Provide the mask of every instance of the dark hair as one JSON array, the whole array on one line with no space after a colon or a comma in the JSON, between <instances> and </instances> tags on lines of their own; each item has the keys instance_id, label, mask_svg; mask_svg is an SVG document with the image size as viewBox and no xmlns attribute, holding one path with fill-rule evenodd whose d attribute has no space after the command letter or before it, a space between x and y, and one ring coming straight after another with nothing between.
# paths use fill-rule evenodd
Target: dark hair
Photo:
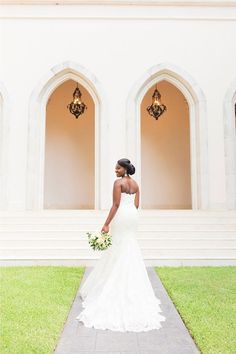
<instances>
[{"instance_id":1,"label":"dark hair","mask_svg":"<svg viewBox=\"0 0 236 354\"><path fill-rule=\"evenodd\" d=\"M133 175L135 172L135 167L131 164L129 159L123 158L121 160L120 158L117 162L120 166L124 167L127 171L128 176L129 175Z\"/></svg>"}]
</instances>

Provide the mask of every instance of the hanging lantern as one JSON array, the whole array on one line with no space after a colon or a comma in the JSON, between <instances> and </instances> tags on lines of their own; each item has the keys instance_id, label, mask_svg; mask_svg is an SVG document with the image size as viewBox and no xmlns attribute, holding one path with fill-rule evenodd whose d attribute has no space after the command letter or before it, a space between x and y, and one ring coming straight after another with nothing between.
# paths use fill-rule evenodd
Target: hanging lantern
<instances>
[{"instance_id":1,"label":"hanging lantern","mask_svg":"<svg viewBox=\"0 0 236 354\"><path fill-rule=\"evenodd\" d=\"M152 105L147 107L147 109L148 113L152 116L157 120L167 109L167 108L163 103L162 105L161 99L161 95L159 91L157 90L157 86L152 96Z\"/></svg>"},{"instance_id":2,"label":"hanging lantern","mask_svg":"<svg viewBox=\"0 0 236 354\"><path fill-rule=\"evenodd\" d=\"M77 82L77 86L73 94L73 100L69 105L68 103L67 107L72 114L77 118L82 114L84 113L85 109L87 109L87 107L81 100L81 95L82 95L80 91Z\"/></svg>"}]
</instances>

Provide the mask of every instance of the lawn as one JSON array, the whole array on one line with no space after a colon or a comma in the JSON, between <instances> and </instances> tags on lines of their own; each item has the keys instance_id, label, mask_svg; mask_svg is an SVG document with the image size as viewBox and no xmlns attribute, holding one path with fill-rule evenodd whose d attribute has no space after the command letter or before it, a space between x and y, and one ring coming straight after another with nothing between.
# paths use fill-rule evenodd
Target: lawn
<instances>
[{"instance_id":1,"label":"lawn","mask_svg":"<svg viewBox=\"0 0 236 354\"><path fill-rule=\"evenodd\" d=\"M236 354L236 267L231 267L154 267L163 283L168 293L195 341L203 354Z\"/></svg>"},{"instance_id":2,"label":"lawn","mask_svg":"<svg viewBox=\"0 0 236 354\"><path fill-rule=\"evenodd\" d=\"M53 351L66 319L71 305L75 296L85 269L80 267L2 267L0 271L0 279L1 319L1 345L0 350L1 354L51 354Z\"/></svg>"}]
</instances>

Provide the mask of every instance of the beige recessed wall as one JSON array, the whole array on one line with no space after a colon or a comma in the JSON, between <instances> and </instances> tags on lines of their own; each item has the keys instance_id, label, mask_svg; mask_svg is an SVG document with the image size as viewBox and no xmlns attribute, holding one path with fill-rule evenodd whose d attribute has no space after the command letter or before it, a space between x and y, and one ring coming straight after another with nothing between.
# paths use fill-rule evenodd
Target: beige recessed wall
<instances>
[{"instance_id":1,"label":"beige recessed wall","mask_svg":"<svg viewBox=\"0 0 236 354\"><path fill-rule=\"evenodd\" d=\"M2 199L3 193L3 173L3 145L2 147L3 136L2 131L3 133L3 118L2 101L2 96L0 92L0 130L1 128L0 135L0 183L0 207L3 207L3 197Z\"/></svg>"},{"instance_id":2,"label":"beige recessed wall","mask_svg":"<svg viewBox=\"0 0 236 354\"><path fill-rule=\"evenodd\" d=\"M72 80L68 80L58 87L51 96L47 105L46 132L45 155L45 174L44 197L44 207L51 209L89 209L94 208L95 190L94 191L95 175L95 156L94 152L95 146L95 130L94 103L92 98L85 88L79 85L82 95L82 99L88 108L77 120L67 109L67 104L72 101L72 94L77 84Z\"/></svg>"},{"instance_id":3,"label":"beige recessed wall","mask_svg":"<svg viewBox=\"0 0 236 354\"><path fill-rule=\"evenodd\" d=\"M162 96L162 102L167 106L167 110L157 121L146 112L146 107L151 104L155 86L148 90L142 101L141 108L141 166L142 174L141 178L142 190L142 208L149 208L172 209L187 209L191 208L191 183L190 160L190 141L189 118L189 110L188 105L182 93L174 86L166 81L161 81L157 86Z\"/></svg>"}]
</instances>

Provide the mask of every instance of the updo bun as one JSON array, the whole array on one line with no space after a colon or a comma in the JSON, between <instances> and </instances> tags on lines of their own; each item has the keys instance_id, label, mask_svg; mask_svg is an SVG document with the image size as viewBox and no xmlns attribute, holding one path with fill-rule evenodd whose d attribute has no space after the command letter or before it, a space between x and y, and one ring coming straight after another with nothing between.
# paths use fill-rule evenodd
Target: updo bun
<instances>
[{"instance_id":1,"label":"updo bun","mask_svg":"<svg viewBox=\"0 0 236 354\"><path fill-rule=\"evenodd\" d=\"M121 166L125 168L126 168L128 176L129 175L133 175L135 172L135 168L133 164L131 164L129 159L123 158L117 161L117 163Z\"/></svg>"},{"instance_id":2,"label":"updo bun","mask_svg":"<svg viewBox=\"0 0 236 354\"><path fill-rule=\"evenodd\" d=\"M135 168L131 163L127 168L127 174L132 175L135 173Z\"/></svg>"}]
</instances>

